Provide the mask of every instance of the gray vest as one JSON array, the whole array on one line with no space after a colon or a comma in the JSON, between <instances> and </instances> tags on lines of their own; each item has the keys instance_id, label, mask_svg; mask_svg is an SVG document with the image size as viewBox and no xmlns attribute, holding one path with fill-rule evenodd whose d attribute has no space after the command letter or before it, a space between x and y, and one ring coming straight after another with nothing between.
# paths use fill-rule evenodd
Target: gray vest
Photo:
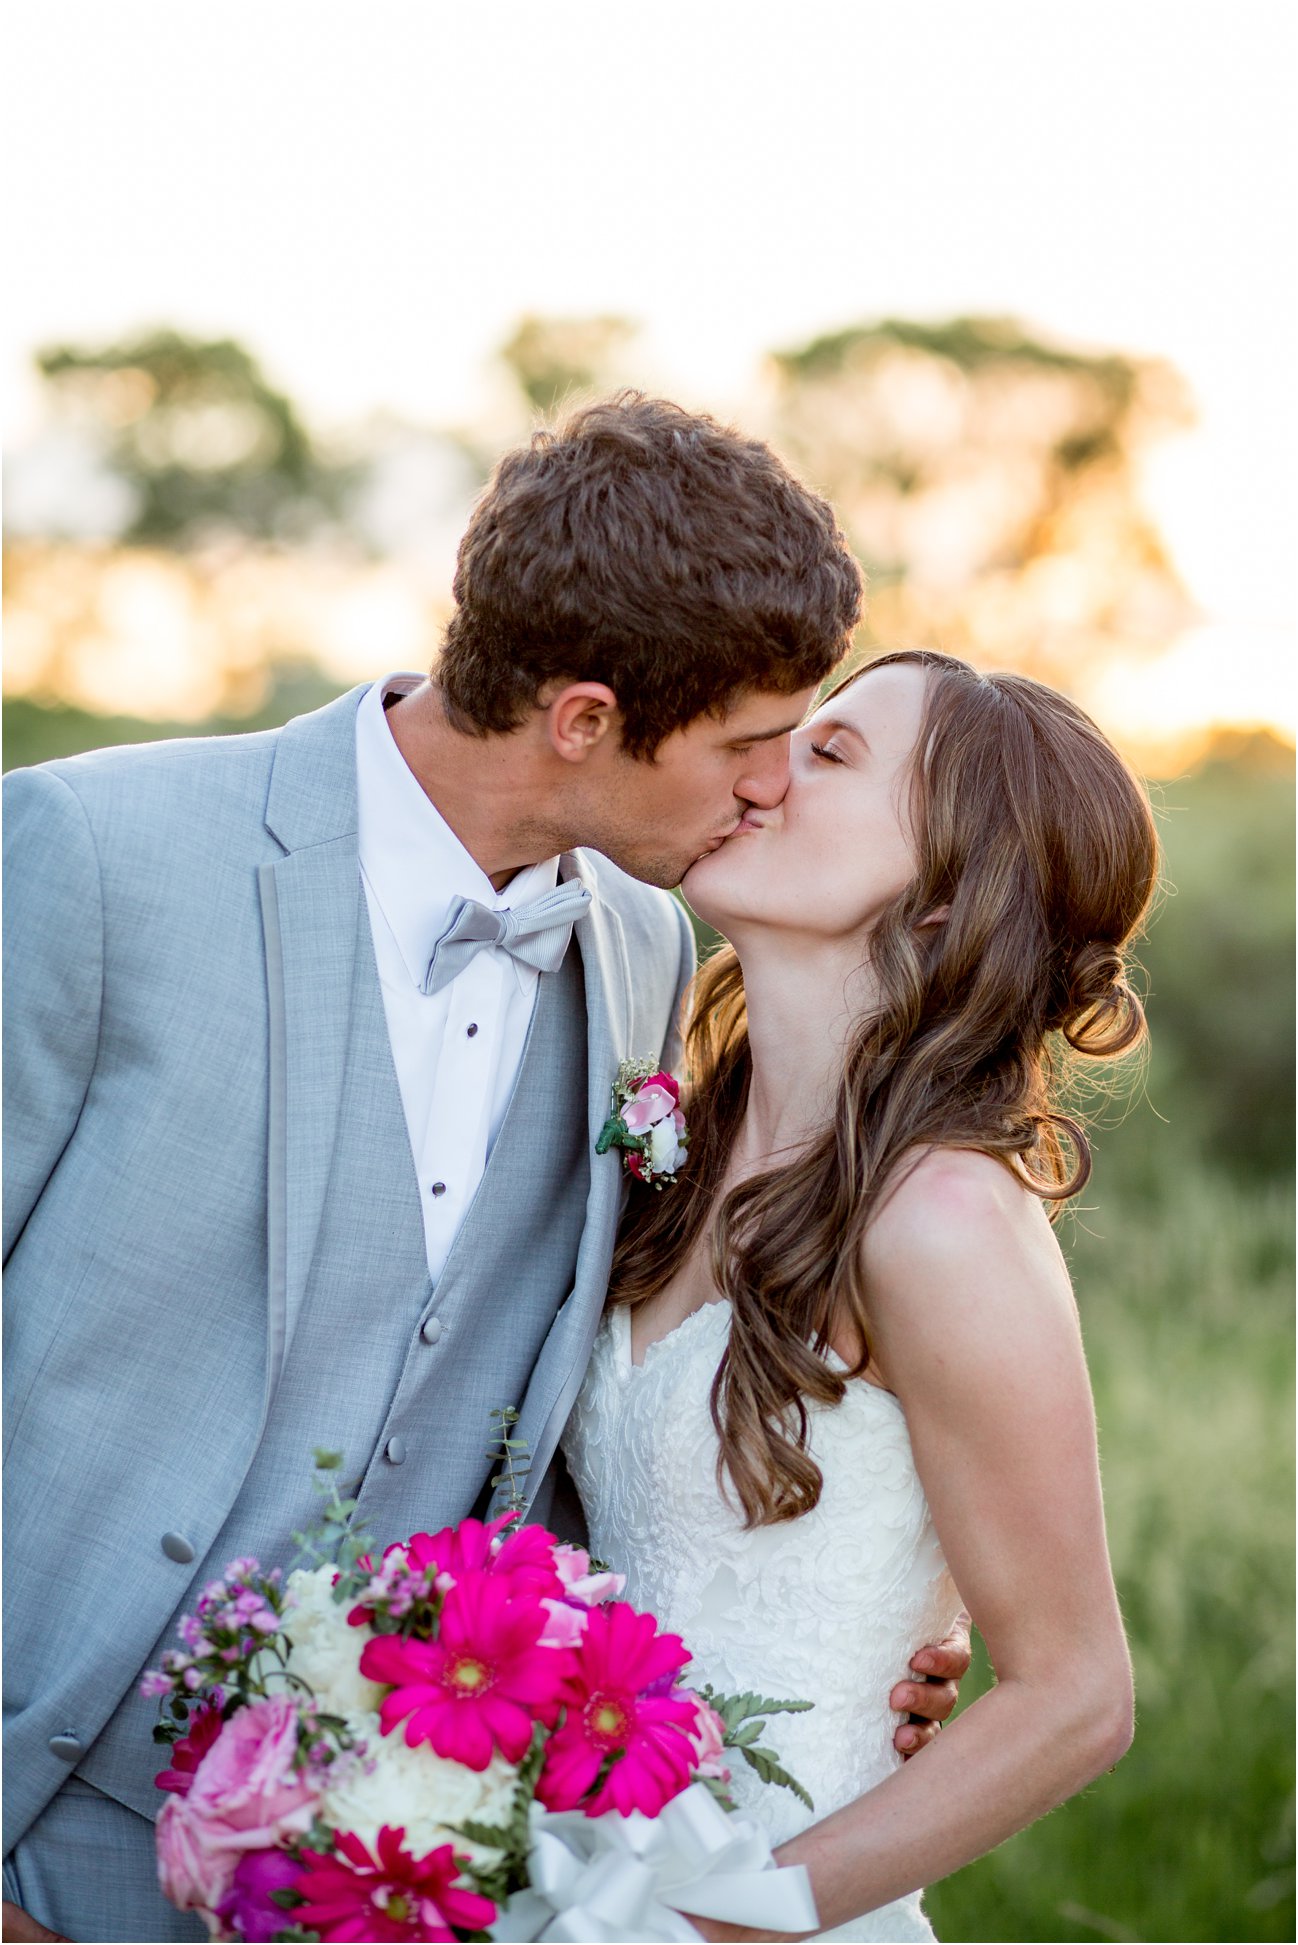
<instances>
[{"instance_id":1,"label":"gray vest","mask_svg":"<svg viewBox=\"0 0 1298 1945\"><path fill-rule=\"evenodd\" d=\"M587 1028L581 962L575 942L557 973L542 976L513 1097L483 1178L434 1290L428 1272L417 1182L392 1057L363 897L358 897L358 939L345 1073L327 1194L312 1265L263 1437L228 1517L175 1612L191 1611L201 1588L234 1557L253 1553L265 1566L289 1564L295 1553L291 1533L316 1521L321 1504L312 1488L312 1447L329 1446L345 1453L344 1484L360 1497L359 1516L379 1545L465 1517L493 1468L487 1453L494 1407L521 1404L540 1349L572 1285L590 1181L588 1129L578 1105L586 1100ZM151 1780L163 1763L150 1735L158 1704L140 1698L133 1684L78 1768L88 1781L143 1814L154 1816L164 1800ZM382 1140L361 1134L378 1101L384 1104ZM465 1494L465 1455L482 1453L473 1490ZM173 1615L148 1662L176 1644ZM503 1183L508 1183L509 1223L493 1220ZM202 1437L202 1393L196 1384L194 1437Z\"/></svg>"}]
</instances>

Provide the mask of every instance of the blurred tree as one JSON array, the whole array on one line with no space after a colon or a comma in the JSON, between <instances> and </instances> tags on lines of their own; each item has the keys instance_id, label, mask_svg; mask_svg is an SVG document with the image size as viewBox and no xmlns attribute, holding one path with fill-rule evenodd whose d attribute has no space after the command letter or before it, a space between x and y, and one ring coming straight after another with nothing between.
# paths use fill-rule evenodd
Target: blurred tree
<instances>
[{"instance_id":1,"label":"blurred tree","mask_svg":"<svg viewBox=\"0 0 1298 1945\"><path fill-rule=\"evenodd\" d=\"M255 711L214 715L200 722L145 719L127 714L110 715L63 703L44 703L28 697L10 697L4 704L3 768L8 770L105 747L156 741L163 738L232 734L279 727L294 716L313 710L336 698L343 687L304 656L282 656L268 664L264 697Z\"/></svg>"},{"instance_id":2,"label":"blurred tree","mask_svg":"<svg viewBox=\"0 0 1298 1945\"><path fill-rule=\"evenodd\" d=\"M618 356L635 337L638 328L628 320L614 315L585 318L545 318L530 314L523 317L501 351L501 357L535 412L548 414L561 407L569 396L594 389L612 389L619 381Z\"/></svg>"},{"instance_id":3,"label":"blurred tree","mask_svg":"<svg viewBox=\"0 0 1298 1945\"><path fill-rule=\"evenodd\" d=\"M291 400L269 383L253 356L234 340L202 340L169 329L100 348L49 346L35 359L64 421L84 427L105 452L110 466L132 491L135 511L121 536L124 541L185 545L233 532L268 540L300 540L335 520L354 472L322 456Z\"/></svg>"},{"instance_id":4,"label":"blurred tree","mask_svg":"<svg viewBox=\"0 0 1298 1945\"><path fill-rule=\"evenodd\" d=\"M1137 459L1144 441L1191 418L1186 387L1171 367L1155 361L1067 350L1030 335L1011 319L963 317L934 325L890 319L847 329L772 357L772 437L795 465L834 502L871 578L866 640L873 645L933 644L986 664L1018 667L1073 689L1093 657L1148 653L1163 648L1195 615L1138 494Z\"/></svg>"}]
</instances>

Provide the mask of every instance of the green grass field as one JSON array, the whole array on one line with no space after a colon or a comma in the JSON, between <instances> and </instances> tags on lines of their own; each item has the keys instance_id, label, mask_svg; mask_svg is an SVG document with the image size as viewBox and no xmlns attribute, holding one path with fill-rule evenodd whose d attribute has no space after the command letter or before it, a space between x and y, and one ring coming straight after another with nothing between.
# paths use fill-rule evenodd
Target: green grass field
<instances>
[{"instance_id":1,"label":"green grass field","mask_svg":"<svg viewBox=\"0 0 1298 1945\"><path fill-rule=\"evenodd\" d=\"M1198 1167L1141 1182L1140 1194L1113 1193L1102 1160L1084 1213L1064 1224L1096 1393L1112 1553L1136 1667L1138 1722L1135 1744L1122 1764L1070 1804L929 1893L930 1917L944 1940L1293 1940L1293 1660L1291 1351L1292 1199L1286 1189L1240 1185ZM967 1685L971 1699L989 1679L984 1662Z\"/></svg>"}]
</instances>

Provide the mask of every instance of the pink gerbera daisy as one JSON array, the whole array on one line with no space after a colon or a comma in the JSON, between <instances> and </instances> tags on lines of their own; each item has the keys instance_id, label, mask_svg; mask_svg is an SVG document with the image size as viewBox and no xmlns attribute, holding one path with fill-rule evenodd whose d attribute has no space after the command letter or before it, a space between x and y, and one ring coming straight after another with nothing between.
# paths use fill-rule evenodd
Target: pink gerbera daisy
<instances>
[{"instance_id":1,"label":"pink gerbera daisy","mask_svg":"<svg viewBox=\"0 0 1298 1945\"><path fill-rule=\"evenodd\" d=\"M553 1723L567 1692L573 1658L570 1651L538 1645L550 1617L538 1599L510 1599L509 1582L483 1571L468 1571L447 1594L440 1614L437 1639L426 1641L382 1634L366 1643L359 1665L363 1676L392 1688L379 1709L383 1734L389 1734L407 1716L405 1736L410 1747L426 1740L438 1755L482 1772L498 1747L510 1762L519 1762L530 1745L534 1722Z\"/></svg>"},{"instance_id":2,"label":"pink gerbera daisy","mask_svg":"<svg viewBox=\"0 0 1298 1945\"><path fill-rule=\"evenodd\" d=\"M353 1627L371 1623L373 1607L384 1606L396 1618L408 1612L416 1599L427 1599L435 1592L445 1594L466 1572L490 1573L508 1581L509 1595L560 1598L564 1588L555 1564L556 1538L538 1525L526 1525L501 1540L502 1532L520 1517L512 1512L486 1524L470 1517L435 1534L420 1533L386 1551L381 1569L347 1618Z\"/></svg>"},{"instance_id":3,"label":"pink gerbera daisy","mask_svg":"<svg viewBox=\"0 0 1298 1945\"><path fill-rule=\"evenodd\" d=\"M339 1833L334 1856L304 1849L302 1856L306 1868L294 1887L306 1901L294 1907L284 1922L315 1932L326 1941L453 1941L459 1931L484 1930L498 1914L492 1900L456 1885L459 1870L451 1844L442 1845L418 1861L402 1847L406 1830L384 1826L379 1831L373 1856L354 1833Z\"/></svg>"},{"instance_id":4,"label":"pink gerbera daisy","mask_svg":"<svg viewBox=\"0 0 1298 1945\"><path fill-rule=\"evenodd\" d=\"M656 1633L656 1620L621 1601L591 1608L575 1664L565 1722L549 1739L536 1795L552 1811L582 1807L593 1817L613 1807L624 1815L638 1809L652 1818L692 1780L698 1761L690 1733L696 1718L695 1704L672 1697L670 1683L690 1658L679 1635ZM605 1779L588 1799L608 1758L613 1759Z\"/></svg>"},{"instance_id":5,"label":"pink gerbera daisy","mask_svg":"<svg viewBox=\"0 0 1298 1945\"><path fill-rule=\"evenodd\" d=\"M558 1596L562 1588L554 1562L555 1537L539 1525L524 1525L499 1542L499 1537L519 1516L514 1512L485 1524L469 1517L435 1535L414 1534L408 1544L409 1558L419 1569L431 1567L457 1581L468 1571L489 1572L509 1579L511 1595Z\"/></svg>"}]
</instances>

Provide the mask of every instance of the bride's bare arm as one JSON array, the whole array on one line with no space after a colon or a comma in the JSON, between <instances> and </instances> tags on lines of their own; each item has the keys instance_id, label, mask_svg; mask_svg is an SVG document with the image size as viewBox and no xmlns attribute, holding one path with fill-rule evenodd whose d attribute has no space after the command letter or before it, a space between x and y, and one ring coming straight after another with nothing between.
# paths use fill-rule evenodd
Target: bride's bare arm
<instances>
[{"instance_id":1,"label":"bride's bare arm","mask_svg":"<svg viewBox=\"0 0 1298 1945\"><path fill-rule=\"evenodd\" d=\"M831 1928L960 1868L1074 1793L1125 1753L1133 1732L1130 1665L1107 1555L1090 1389L1068 1274L1041 1207L998 1163L980 1155L933 1150L894 1194L872 1226L866 1243L873 1344L878 1367L905 1407L915 1459L951 1571L987 1643L998 1685L966 1711L912 1763L782 1847L778 1861L808 1866L823 1928ZM744 1937L716 1926L708 1936Z\"/></svg>"}]
</instances>

